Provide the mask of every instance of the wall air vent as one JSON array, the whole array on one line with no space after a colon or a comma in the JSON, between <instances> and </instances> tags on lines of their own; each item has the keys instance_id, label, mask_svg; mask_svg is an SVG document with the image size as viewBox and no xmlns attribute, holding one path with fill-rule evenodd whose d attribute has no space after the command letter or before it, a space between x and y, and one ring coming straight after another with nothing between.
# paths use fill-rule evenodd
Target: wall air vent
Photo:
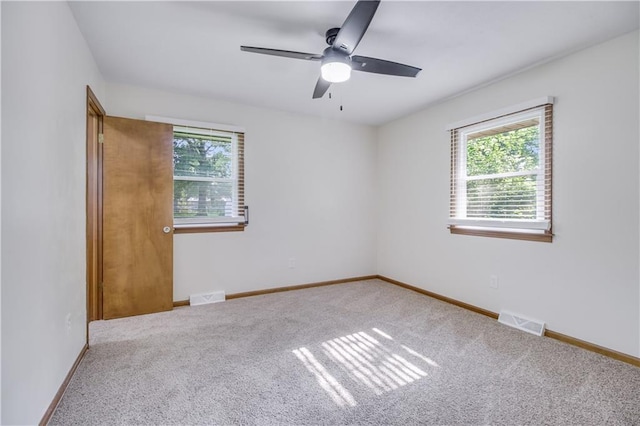
<instances>
[{"instance_id":1,"label":"wall air vent","mask_svg":"<svg viewBox=\"0 0 640 426\"><path fill-rule=\"evenodd\" d=\"M498 320L501 323L538 336L543 336L545 329L545 323L540 321L525 317L521 315L512 313L501 309Z\"/></svg>"},{"instance_id":2,"label":"wall air vent","mask_svg":"<svg viewBox=\"0 0 640 426\"><path fill-rule=\"evenodd\" d=\"M197 294L190 295L190 306L194 306L225 301L226 299L224 291L216 291L212 292Z\"/></svg>"}]
</instances>

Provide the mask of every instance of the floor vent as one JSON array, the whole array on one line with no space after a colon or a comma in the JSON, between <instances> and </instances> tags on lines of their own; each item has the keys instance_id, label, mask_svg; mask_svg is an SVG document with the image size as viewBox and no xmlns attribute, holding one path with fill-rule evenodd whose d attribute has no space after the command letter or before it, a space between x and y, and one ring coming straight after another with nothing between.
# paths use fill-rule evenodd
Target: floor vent
<instances>
[{"instance_id":1,"label":"floor vent","mask_svg":"<svg viewBox=\"0 0 640 426\"><path fill-rule=\"evenodd\" d=\"M522 315L516 314L506 311L501 311L499 315L498 321L501 323L518 329L541 337L544 333L545 327L545 323L540 321L524 317Z\"/></svg>"},{"instance_id":2,"label":"floor vent","mask_svg":"<svg viewBox=\"0 0 640 426\"><path fill-rule=\"evenodd\" d=\"M217 291L215 292L204 293L198 294L190 295L190 305L193 306L206 304L220 302L225 301L225 291Z\"/></svg>"}]
</instances>

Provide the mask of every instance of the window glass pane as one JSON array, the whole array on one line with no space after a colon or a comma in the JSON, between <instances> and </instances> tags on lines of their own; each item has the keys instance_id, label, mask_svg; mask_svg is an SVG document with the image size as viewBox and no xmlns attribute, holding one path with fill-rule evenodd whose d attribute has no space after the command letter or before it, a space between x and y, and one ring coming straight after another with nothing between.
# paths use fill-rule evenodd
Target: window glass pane
<instances>
[{"instance_id":1,"label":"window glass pane","mask_svg":"<svg viewBox=\"0 0 640 426\"><path fill-rule=\"evenodd\" d=\"M215 217L234 216L233 205L233 182L229 181L225 182L197 181L174 180L174 219L184 218L203 217L210 218Z\"/></svg>"},{"instance_id":2,"label":"window glass pane","mask_svg":"<svg viewBox=\"0 0 640 426\"><path fill-rule=\"evenodd\" d=\"M467 176L473 176L534 170L539 167L540 144L539 139L539 125L531 126L473 138L467 138Z\"/></svg>"},{"instance_id":3,"label":"window glass pane","mask_svg":"<svg viewBox=\"0 0 640 426\"><path fill-rule=\"evenodd\" d=\"M232 178L232 143L231 138L212 137L175 132L174 135L174 153L173 157L174 169L174 176L187 176L228 178Z\"/></svg>"},{"instance_id":4,"label":"window glass pane","mask_svg":"<svg viewBox=\"0 0 640 426\"><path fill-rule=\"evenodd\" d=\"M536 193L537 179L536 175L473 180L467 182L467 218L520 219L536 219L536 204L537 200Z\"/></svg>"}]
</instances>

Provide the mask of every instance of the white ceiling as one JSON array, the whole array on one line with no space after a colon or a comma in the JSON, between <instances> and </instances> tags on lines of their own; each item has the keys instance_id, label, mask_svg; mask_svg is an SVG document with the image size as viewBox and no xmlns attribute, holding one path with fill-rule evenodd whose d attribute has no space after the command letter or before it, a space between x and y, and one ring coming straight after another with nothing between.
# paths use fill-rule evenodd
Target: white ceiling
<instances>
[{"instance_id":1,"label":"white ceiling","mask_svg":"<svg viewBox=\"0 0 640 426\"><path fill-rule=\"evenodd\" d=\"M574 2L494 2L420 1L406 2L383 0L355 54L389 60L423 68L416 79L354 72L348 82L331 86L332 98L313 100L311 96L319 73L320 63L241 52L240 45L319 53L326 47L324 34L327 29L340 26L356 2L305 1L113 2L70 2L70 6L106 81L155 88L271 108L374 125L382 124L447 98L531 66L629 32L639 27L639 2Z\"/></svg>"}]
</instances>

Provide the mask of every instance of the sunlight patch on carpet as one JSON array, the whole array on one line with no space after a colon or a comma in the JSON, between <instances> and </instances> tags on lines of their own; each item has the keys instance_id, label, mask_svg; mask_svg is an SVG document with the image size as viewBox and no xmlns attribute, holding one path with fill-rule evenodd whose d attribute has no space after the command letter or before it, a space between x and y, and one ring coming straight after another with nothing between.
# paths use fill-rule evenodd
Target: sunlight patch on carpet
<instances>
[{"instance_id":1,"label":"sunlight patch on carpet","mask_svg":"<svg viewBox=\"0 0 640 426\"><path fill-rule=\"evenodd\" d=\"M404 345L400 346L407 351L409 353L421 359L429 365L433 367L438 367L439 369L439 365L436 362L429 358L419 353Z\"/></svg>"},{"instance_id":2,"label":"sunlight patch on carpet","mask_svg":"<svg viewBox=\"0 0 640 426\"><path fill-rule=\"evenodd\" d=\"M428 376L424 369L415 364L421 362L430 367L440 367L433 360L406 346L396 343L390 335L374 327L373 332L392 342L387 342L392 348L387 346L371 335L365 332L359 332L324 341L320 345L321 352L336 366L358 384L363 385L377 395L381 395L407 385ZM296 356L315 377L320 386L325 390L336 404L342 407L346 405L355 406L356 402L351 393L331 375L326 367L313 355L309 349L303 347L292 351ZM410 361L398 353L400 349L418 359Z\"/></svg>"},{"instance_id":3,"label":"sunlight patch on carpet","mask_svg":"<svg viewBox=\"0 0 640 426\"><path fill-rule=\"evenodd\" d=\"M385 338L391 340L393 340L393 338L387 334L380 330L376 328L372 328L372 332L373 331Z\"/></svg>"},{"instance_id":4,"label":"sunlight patch on carpet","mask_svg":"<svg viewBox=\"0 0 640 426\"><path fill-rule=\"evenodd\" d=\"M325 390L336 404L341 407L346 405L355 406L356 402L351 393L342 386L322 365L309 350L304 347L293 351L296 356L315 377L320 386Z\"/></svg>"}]
</instances>

